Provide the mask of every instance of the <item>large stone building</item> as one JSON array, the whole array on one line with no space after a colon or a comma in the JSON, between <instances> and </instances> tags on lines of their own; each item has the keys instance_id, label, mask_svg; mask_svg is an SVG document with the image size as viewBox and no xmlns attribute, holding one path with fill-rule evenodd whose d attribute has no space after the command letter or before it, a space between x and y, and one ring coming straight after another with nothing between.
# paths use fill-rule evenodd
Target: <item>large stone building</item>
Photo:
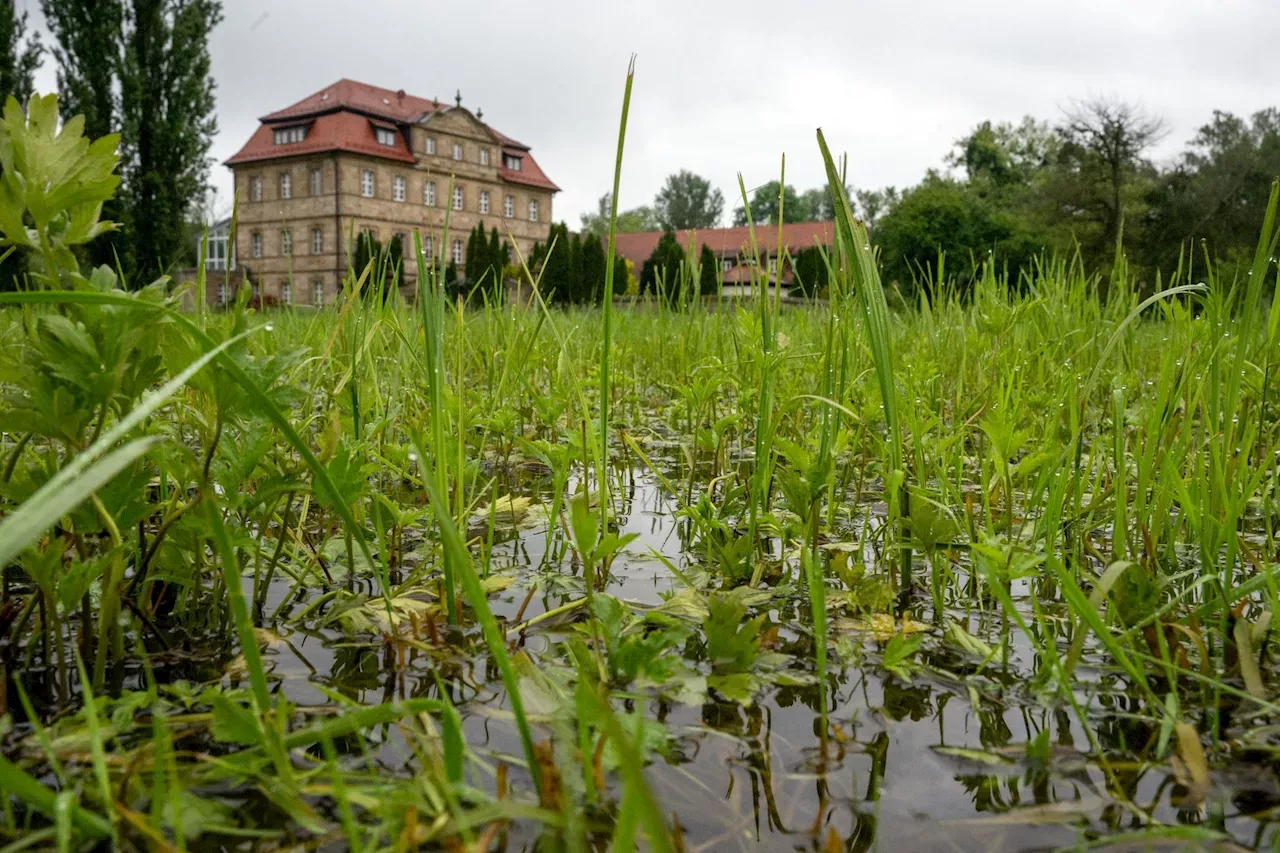
<instances>
[{"instance_id":1,"label":"large stone building","mask_svg":"<svg viewBox=\"0 0 1280 853\"><path fill-rule=\"evenodd\" d=\"M399 234L409 248L412 232L419 231L427 254L463 266L467 233L478 223L497 229L506 243L510 234L526 258L535 242L547 240L552 216L552 198L558 189L533 160L529 147L497 131L461 105L461 94L450 105L344 79L262 119L256 134L226 163L233 171L239 208L233 257L261 293L288 302L323 304L334 299L346 270L352 235L367 229L384 244ZM416 263L405 263L406 286L416 279ZM210 302L226 297L227 289L210 288ZM446 211L449 215L448 245L441 245Z\"/></svg>"}]
</instances>

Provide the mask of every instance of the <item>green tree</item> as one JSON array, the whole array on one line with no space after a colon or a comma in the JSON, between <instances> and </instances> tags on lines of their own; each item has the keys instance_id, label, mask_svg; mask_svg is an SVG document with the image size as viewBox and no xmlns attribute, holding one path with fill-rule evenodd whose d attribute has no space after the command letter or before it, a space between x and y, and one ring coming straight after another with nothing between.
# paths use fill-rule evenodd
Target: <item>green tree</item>
<instances>
[{"instance_id":1,"label":"green tree","mask_svg":"<svg viewBox=\"0 0 1280 853\"><path fill-rule=\"evenodd\" d=\"M571 244L567 227L563 222L551 226L542 267L541 289L550 302L563 304L573 300Z\"/></svg>"},{"instance_id":2,"label":"green tree","mask_svg":"<svg viewBox=\"0 0 1280 853\"><path fill-rule=\"evenodd\" d=\"M724 206L724 198L720 191L712 187L708 180L687 170L682 170L669 176L655 197L653 208L659 224L665 230L694 229L714 227L720 220Z\"/></svg>"},{"instance_id":3,"label":"green tree","mask_svg":"<svg viewBox=\"0 0 1280 853\"><path fill-rule=\"evenodd\" d=\"M1174 167L1163 173L1146 198L1148 211L1141 236L1141 259L1148 268L1172 269L1182 251L1191 247L1199 254L1197 242L1203 240L1208 251L1219 260L1248 260L1256 244L1256 230L1264 215L1272 181L1280 172L1280 109L1268 108L1257 112L1247 120L1226 112L1215 111L1212 120L1200 129Z\"/></svg>"},{"instance_id":4,"label":"green tree","mask_svg":"<svg viewBox=\"0 0 1280 853\"><path fill-rule=\"evenodd\" d=\"M811 246L799 251L792 259L792 289L808 296L818 296L828 286L829 272L822 250L815 246Z\"/></svg>"},{"instance_id":5,"label":"green tree","mask_svg":"<svg viewBox=\"0 0 1280 853\"><path fill-rule=\"evenodd\" d=\"M1145 184L1154 179L1155 171L1143 154L1164 135L1164 126L1160 118L1145 113L1139 105L1108 99L1095 99L1077 103L1065 111L1064 120L1058 131L1062 143L1052 181L1046 187L1045 197L1058 208L1049 215L1059 222L1092 224L1092 230L1074 229L1086 249L1086 259L1096 265L1105 263L1115 251L1122 223L1141 221Z\"/></svg>"},{"instance_id":6,"label":"green tree","mask_svg":"<svg viewBox=\"0 0 1280 853\"><path fill-rule=\"evenodd\" d=\"M53 40L51 49L56 61L60 111L65 121L77 115L83 116L85 137L95 139L122 131L118 87L123 60L125 0L41 0L41 9ZM86 257L94 265L106 264L115 267L117 256L122 263L130 263L132 254L127 246L131 236L121 229L104 235L85 248ZM118 222L128 220L122 191L104 205L103 218ZM127 177L123 162L122 177Z\"/></svg>"},{"instance_id":7,"label":"green tree","mask_svg":"<svg viewBox=\"0 0 1280 853\"><path fill-rule=\"evenodd\" d=\"M719 291L719 279L718 270L719 264L716 256L707 244L703 244L701 249L699 263L700 267L699 274L699 290L702 295L716 295Z\"/></svg>"},{"instance_id":8,"label":"green tree","mask_svg":"<svg viewBox=\"0 0 1280 853\"><path fill-rule=\"evenodd\" d=\"M585 279L583 258L584 250L581 236L575 233L569 237L569 275L567 293L570 302L580 304L587 301L587 283Z\"/></svg>"},{"instance_id":9,"label":"green tree","mask_svg":"<svg viewBox=\"0 0 1280 853\"><path fill-rule=\"evenodd\" d=\"M779 194L780 185L778 181L771 181L756 189L751 195L750 204L751 213L750 222L759 225L775 224L778 220ZM783 194L783 216L786 223L807 221L810 216L809 208L792 185L787 185ZM746 213L740 205L734 212L734 226L746 226L749 221Z\"/></svg>"},{"instance_id":10,"label":"green tree","mask_svg":"<svg viewBox=\"0 0 1280 853\"><path fill-rule=\"evenodd\" d=\"M644 263L640 277L640 288L643 293L658 293L660 286L668 299L673 299L679 294L681 270L684 264L684 251L676 238L674 231L667 229L663 233L649 258Z\"/></svg>"},{"instance_id":11,"label":"green tree","mask_svg":"<svg viewBox=\"0 0 1280 853\"><path fill-rule=\"evenodd\" d=\"M108 243L97 244L91 253L95 261L112 262L118 254L125 269L156 273L188 258L192 250L185 232L189 212L207 190L209 166L208 153L216 126L208 38L223 16L219 0L42 0L42 8L53 36L64 117L84 114L86 134L94 138L117 130L122 134L122 189L115 209L105 212L126 226Z\"/></svg>"},{"instance_id":12,"label":"green tree","mask_svg":"<svg viewBox=\"0 0 1280 853\"><path fill-rule=\"evenodd\" d=\"M930 173L920 185L906 192L891 212L881 218L873 234L881 251L886 281L894 281L909 290L918 278L932 279L937 273L937 263L941 253L947 257L947 277L963 286L969 284L985 259L1007 264L1014 270L1027 265L1045 244L1045 239L1031 220L1000 208L989 199L961 181Z\"/></svg>"},{"instance_id":13,"label":"green tree","mask_svg":"<svg viewBox=\"0 0 1280 853\"><path fill-rule=\"evenodd\" d=\"M27 35L27 12L17 12L13 0L0 0L0 98L6 98L11 95L25 106L33 91L34 72L39 68L43 50L38 34Z\"/></svg>"},{"instance_id":14,"label":"green tree","mask_svg":"<svg viewBox=\"0 0 1280 853\"><path fill-rule=\"evenodd\" d=\"M964 169L971 183L987 183L1000 187L1012 185L1030 185L1040 174L1057 160L1062 146L1062 139L1053 132L1048 124L1027 116L1019 124L982 122L969 134L956 142L947 160L950 165Z\"/></svg>"},{"instance_id":15,"label":"green tree","mask_svg":"<svg viewBox=\"0 0 1280 853\"><path fill-rule=\"evenodd\" d=\"M605 247L601 238L589 233L583 233L582 238L582 279L584 287L584 300L593 304L601 301L603 293L605 273L607 267Z\"/></svg>"},{"instance_id":16,"label":"green tree","mask_svg":"<svg viewBox=\"0 0 1280 853\"><path fill-rule=\"evenodd\" d=\"M653 208L646 206L640 206L627 211L619 211L616 226L616 233L638 233L659 230L660 226ZM606 193L598 200L597 211L593 213L585 213L581 215L583 234L590 233L602 236L608 233L611 198L611 193Z\"/></svg>"}]
</instances>

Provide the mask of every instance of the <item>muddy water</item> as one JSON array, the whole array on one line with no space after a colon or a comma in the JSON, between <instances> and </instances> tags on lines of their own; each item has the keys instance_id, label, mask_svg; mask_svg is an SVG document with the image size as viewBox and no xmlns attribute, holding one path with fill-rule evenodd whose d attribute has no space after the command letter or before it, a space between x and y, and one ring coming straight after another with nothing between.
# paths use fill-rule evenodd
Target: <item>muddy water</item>
<instances>
[{"instance_id":1,"label":"muddy water","mask_svg":"<svg viewBox=\"0 0 1280 853\"><path fill-rule=\"evenodd\" d=\"M651 700L626 704L665 724L669 739L650 764L648 777L669 815L681 826L686 850L994 851L1076 849L1099 844L1110 850L1271 849L1275 835L1268 810L1280 806L1280 784L1269 763L1225 764L1206 802L1190 802L1170 763L1140 760L1158 734L1112 672L1080 668L1078 694L1104 754L1098 757L1074 712L1036 689L1041 664L1016 630L1009 635L1010 663L975 674L973 662L945 644L935 627L924 642L924 668L905 681L876 666L882 643L855 636L860 655L851 661L833 657L827 736L823 739L815 687L768 687L749 707L710 698L699 706ZM435 694L439 675L462 712L469 747L490 765L521 754L500 682L485 660L443 662L419 657L397 671L387 666L379 649L334 632L281 631L284 640L271 648L268 659L295 703L330 704L320 685L367 703ZM697 563L684 547L673 509L647 473L638 472L620 498L619 527L640 537L614 565L609 593L640 605L657 605L681 583L649 551L656 551L683 569ZM572 562L547 566L545 520L532 528L501 532L492 551L491 572L516 581L491 600L500 619L527 619L581 597L581 586L567 578ZM555 665L566 626L549 621L523 633L522 648L539 666ZM785 629L799 614L795 592L776 600L771 619L782 624L779 643L801 662L813 658L807 635ZM1152 822L1182 828L1191 835L1216 828L1231 841L1195 840L1125 841L1126 835ZM959 608L945 614L993 645L1001 641L1001 619ZM377 756L389 774L413 760L392 729ZM537 842L537 825L512 826L507 850L532 850ZM1105 758L1121 789L1109 791L1099 758ZM931 622L927 601L922 597L915 619ZM279 586L267 604L271 613L286 587ZM491 790L492 777L476 775L474 784ZM1024 604L1032 586L1014 587ZM516 787L529 783L513 772Z\"/></svg>"}]
</instances>

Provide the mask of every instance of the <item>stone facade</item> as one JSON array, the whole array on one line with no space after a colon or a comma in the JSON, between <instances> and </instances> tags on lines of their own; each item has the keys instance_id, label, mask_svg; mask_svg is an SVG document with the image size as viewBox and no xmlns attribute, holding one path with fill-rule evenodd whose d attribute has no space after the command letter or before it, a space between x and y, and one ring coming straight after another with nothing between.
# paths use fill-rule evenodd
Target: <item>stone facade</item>
<instances>
[{"instance_id":1,"label":"stone facade","mask_svg":"<svg viewBox=\"0 0 1280 853\"><path fill-rule=\"evenodd\" d=\"M456 257L460 272L468 233L478 222L495 229L527 259L535 241L546 241L552 219L554 186L542 175L525 148L513 149L512 142L460 107L432 111L411 122L395 122L398 146L385 157L340 148L289 155L290 145L280 145L280 156L233 157L231 161L239 210L235 246L238 265L269 296L300 304L331 303L338 294L356 234L367 229L384 244L401 234L408 257L401 280L408 295L416 285L416 265L411 256L412 236L416 231L428 252L445 264ZM523 175L507 166L518 166L526 156L543 187L523 182Z\"/></svg>"}]
</instances>

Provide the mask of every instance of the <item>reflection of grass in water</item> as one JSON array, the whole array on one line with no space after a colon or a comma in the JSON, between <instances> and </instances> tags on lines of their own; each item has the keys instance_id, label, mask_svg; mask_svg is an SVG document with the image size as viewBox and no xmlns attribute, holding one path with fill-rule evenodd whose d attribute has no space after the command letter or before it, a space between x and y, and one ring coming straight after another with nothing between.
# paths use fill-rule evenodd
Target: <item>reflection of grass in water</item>
<instances>
[{"instance_id":1,"label":"reflection of grass in water","mask_svg":"<svg viewBox=\"0 0 1280 853\"><path fill-rule=\"evenodd\" d=\"M0 692L0 703L27 726L0 760L4 832L69 845L107 836L152 849L260 836L279 848L302 830L358 848L477 845L529 828L572 850L602 842L688 849L689 803L660 801L648 779L669 780L676 751L712 738L733 744L730 777L750 782L752 818L776 839L864 849L896 826L868 816L902 811L894 781L920 784L921 733L936 727L947 760L976 762L979 746L1021 774L953 772L1002 820L1050 820L1058 785L1106 792L1072 818L1091 839L1148 824L1146 840L1203 842L1223 833L1224 799L1208 769L1239 741L1265 753L1279 716L1271 651L1278 423L1272 383L1280 308L1260 313L1275 274L1274 196L1251 276L1197 285L1188 274L1146 289L1119 263L1105 283L1069 262L1048 260L1012 287L988 265L963 295L942 284L908 300L883 289L867 234L840 201L827 302L788 308L771 299L711 312L696 304L559 310L451 303L420 250L418 305L360 297L386 290L388 265L356 271L334 311L182 315L160 285L126 294L105 269L81 277L70 250L77 230L37 229L38 251L73 287L5 294L4 349L0 624L9 637L4 665L22 687ZM279 682L313 637L332 647L332 667L312 675L330 704L299 710ZM227 666L217 683L153 682L178 659L221 657ZM833 780L857 765L859 802L833 843L829 834L848 799ZM1140 779L1157 771L1178 801L1138 797ZM18 126L4 130L17 146L68 145ZM715 791L721 770L695 757L684 771ZM662 590L629 600L638 560ZM701 709L702 725L664 724L674 709ZM544 558L524 572L514 567L532 537ZM71 153L110 171L109 151ZM1155 827L1202 813L1205 827ZM912 577L913 553L928 564L927 583ZM779 792L804 783L805 806ZM843 183L822 140L828 176Z\"/></svg>"}]
</instances>

